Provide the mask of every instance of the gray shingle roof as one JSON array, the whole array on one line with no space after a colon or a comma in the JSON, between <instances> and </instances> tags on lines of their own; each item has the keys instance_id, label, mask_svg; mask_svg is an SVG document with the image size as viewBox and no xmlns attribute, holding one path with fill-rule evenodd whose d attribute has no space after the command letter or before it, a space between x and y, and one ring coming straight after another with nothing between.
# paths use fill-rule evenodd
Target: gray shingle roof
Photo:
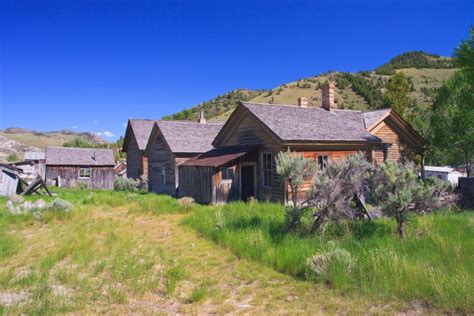
<instances>
[{"instance_id":1,"label":"gray shingle roof","mask_svg":"<svg viewBox=\"0 0 474 316\"><path fill-rule=\"evenodd\" d=\"M381 110L370 111L362 113L366 129L367 128L368 128L376 121L387 113L391 111L390 109L379 109Z\"/></svg>"},{"instance_id":2,"label":"gray shingle roof","mask_svg":"<svg viewBox=\"0 0 474 316\"><path fill-rule=\"evenodd\" d=\"M153 126L156 121L157 120L149 119L130 119L129 121L137 142L140 150L145 150L152 130Z\"/></svg>"},{"instance_id":3,"label":"gray shingle roof","mask_svg":"<svg viewBox=\"0 0 474 316\"><path fill-rule=\"evenodd\" d=\"M311 107L304 108L295 106L254 103L243 102L242 105L246 108L276 134L282 141L379 141L379 139L368 132L365 128L362 112L350 110L334 110L330 112L324 109Z\"/></svg>"},{"instance_id":4,"label":"gray shingle roof","mask_svg":"<svg viewBox=\"0 0 474 316\"><path fill-rule=\"evenodd\" d=\"M45 158L45 152L36 152L30 151L32 152L25 152L24 155L24 159L27 160L44 160Z\"/></svg>"},{"instance_id":5,"label":"gray shingle roof","mask_svg":"<svg viewBox=\"0 0 474 316\"><path fill-rule=\"evenodd\" d=\"M200 153L205 152L214 148L211 144L221 129L223 125L222 123L211 123L201 124L196 122L184 121L156 121L166 141L170 147L172 152L177 153Z\"/></svg>"},{"instance_id":6,"label":"gray shingle roof","mask_svg":"<svg viewBox=\"0 0 474 316\"><path fill-rule=\"evenodd\" d=\"M46 147L46 165L63 165L86 166L114 166L115 164L114 157L112 149L79 148L65 147Z\"/></svg>"}]
</instances>

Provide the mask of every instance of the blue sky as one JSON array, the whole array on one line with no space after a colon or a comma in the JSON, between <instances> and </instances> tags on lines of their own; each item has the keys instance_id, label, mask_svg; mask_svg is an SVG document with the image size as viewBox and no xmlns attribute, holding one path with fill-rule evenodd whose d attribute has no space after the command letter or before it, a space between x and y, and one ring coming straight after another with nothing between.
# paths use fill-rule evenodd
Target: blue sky
<instances>
[{"instance_id":1,"label":"blue sky","mask_svg":"<svg viewBox=\"0 0 474 316\"><path fill-rule=\"evenodd\" d=\"M461 39L467 38L469 26L474 25L474 1L228 1L75 1L69 0L45 1L0 0L0 128L16 126L42 130L74 129L79 131L110 132L112 140L124 133L123 123L129 118L158 118L195 105L236 88L265 89L302 77L315 75L329 70L354 71L373 69L399 53L411 50L422 50L442 55L450 55Z\"/></svg>"}]
</instances>

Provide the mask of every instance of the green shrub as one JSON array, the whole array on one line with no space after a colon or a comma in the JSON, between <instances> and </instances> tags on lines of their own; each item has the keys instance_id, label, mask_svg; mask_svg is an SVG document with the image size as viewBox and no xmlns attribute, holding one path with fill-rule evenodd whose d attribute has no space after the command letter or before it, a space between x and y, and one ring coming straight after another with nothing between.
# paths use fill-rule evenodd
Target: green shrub
<instances>
[{"instance_id":1,"label":"green shrub","mask_svg":"<svg viewBox=\"0 0 474 316\"><path fill-rule=\"evenodd\" d=\"M118 191L138 192L139 190L140 181L139 180L135 180L131 178L116 177L114 181L114 189Z\"/></svg>"},{"instance_id":2,"label":"green shrub","mask_svg":"<svg viewBox=\"0 0 474 316\"><path fill-rule=\"evenodd\" d=\"M340 283L347 282L353 270L355 263L351 253L344 249L337 247L335 241L330 241L328 244L328 250L316 254L307 259L306 263L307 271L307 275L309 278L316 279L320 278L325 281L334 284L336 280Z\"/></svg>"}]
</instances>

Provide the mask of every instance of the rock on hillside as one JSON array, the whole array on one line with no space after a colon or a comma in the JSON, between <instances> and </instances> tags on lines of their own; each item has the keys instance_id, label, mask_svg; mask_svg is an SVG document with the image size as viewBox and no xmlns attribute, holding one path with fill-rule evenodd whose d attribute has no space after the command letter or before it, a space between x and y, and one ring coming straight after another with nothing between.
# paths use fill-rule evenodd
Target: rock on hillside
<instances>
[{"instance_id":1,"label":"rock on hillside","mask_svg":"<svg viewBox=\"0 0 474 316\"><path fill-rule=\"evenodd\" d=\"M27 151L37 151L40 149L38 148L22 144L16 141L0 136L0 162L6 162L8 156L12 154L17 153L20 157L21 159L22 153L23 153Z\"/></svg>"}]
</instances>

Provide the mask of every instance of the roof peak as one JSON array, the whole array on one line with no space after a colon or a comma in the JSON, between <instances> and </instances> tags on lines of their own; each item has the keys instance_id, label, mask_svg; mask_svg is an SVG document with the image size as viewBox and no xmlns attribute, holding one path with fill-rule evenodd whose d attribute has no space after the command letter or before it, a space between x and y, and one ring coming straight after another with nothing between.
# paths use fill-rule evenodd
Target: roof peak
<instances>
[{"instance_id":1,"label":"roof peak","mask_svg":"<svg viewBox=\"0 0 474 316\"><path fill-rule=\"evenodd\" d=\"M87 147L73 147L55 146L47 146L46 149L50 148L59 149L65 149L86 150L111 150L113 149L105 148Z\"/></svg>"},{"instance_id":2,"label":"roof peak","mask_svg":"<svg viewBox=\"0 0 474 316\"><path fill-rule=\"evenodd\" d=\"M158 120L157 123L166 122L178 123L189 124L199 125L203 126L210 125L222 125L225 123L223 122L208 122L204 124L196 121L182 120Z\"/></svg>"},{"instance_id":3,"label":"roof peak","mask_svg":"<svg viewBox=\"0 0 474 316\"><path fill-rule=\"evenodd\" d=\"M320 107L300 107L296 105L286 104L274 104L270 103L252 102L242 101L240 102L244 105L255 105L272 106L301 109L304 110L315 110L328 112L330 112ZM363 113L363 112L359 110L347 109L334 109L331 111L340 112L346 112Z\"/></svg>"}]
</instances>

